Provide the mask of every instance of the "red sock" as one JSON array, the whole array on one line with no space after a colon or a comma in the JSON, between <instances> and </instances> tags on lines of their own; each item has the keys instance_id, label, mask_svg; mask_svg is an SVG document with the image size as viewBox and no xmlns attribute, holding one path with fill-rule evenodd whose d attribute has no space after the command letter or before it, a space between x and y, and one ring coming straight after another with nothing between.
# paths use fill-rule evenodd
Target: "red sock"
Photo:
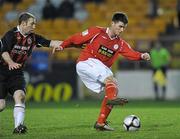
<instances>
[{"instance_id":1,"label":"red sock","mask_svg":"<svg viewBox=\"0 0 180 139\"><path fill-rule=\"evenodd\" d=\"M105 91L106 95L109 100L115 99L117 97L118 89L116 83L115 83L112 81L108 81L105 86Z\"/></svg>"},{"instance_id":2,"label":"red sock","mask_svg":"<svg viewBox=\"0 0 180 139\"><path fill-rule=\"evenodd\" d=\"M108 100L111 100L116 98L117 96L118 91L116 83L115 83L112 81L108 81L105 86L105 94L106 94L102 102L101 109L98 119L98 121L96 121L100 124L103 124L106 120L110 113L113 107L114 106L110 106L106 105Z\"/></svg>"},{"instance_id":3,"label":"red sock","mask_svg":"<svg viewBox=\"0 0 180 139\"><path fill-rule=\"evenodd\" d=\"M103 124L106 120L111 111L113 107L114 106L110 106L106 105L108 98L109 97L105 96L102 102L101 109L97 122L100 124Z\"/></svg>"}]
</instances>

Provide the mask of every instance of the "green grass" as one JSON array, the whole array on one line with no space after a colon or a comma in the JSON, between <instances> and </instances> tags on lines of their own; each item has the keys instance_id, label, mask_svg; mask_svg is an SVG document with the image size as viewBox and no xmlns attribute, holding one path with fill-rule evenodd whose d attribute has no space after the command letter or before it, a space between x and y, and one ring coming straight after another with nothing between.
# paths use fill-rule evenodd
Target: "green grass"
<instances>
[{"instance_id":1,"label":"green grass","mask_svg":"<svg viewBox=\"0 0 180 139\"><path fill-rule=\"evenodd\" d=\"M177 101L157 102L153 101L147 101L130 101L130 103L123 107L116 106L113 110L108 120L110 121L110 125L116 129L112 132L99 132L93 129L92 127L99 113L100 101L76 101L64 103L27 103L25 124L28 126L28 133L24 135L12 135L13 125L13 118L12 114L13 110L13 104L8 104L7 109L0 113L0 139L59 139L180 139L180 103ZM136 114L141 120L142 125L139 131L133 132L127 132L123 130L122 123L124 117L131 114Z\"/></svg>"}]
</instances>

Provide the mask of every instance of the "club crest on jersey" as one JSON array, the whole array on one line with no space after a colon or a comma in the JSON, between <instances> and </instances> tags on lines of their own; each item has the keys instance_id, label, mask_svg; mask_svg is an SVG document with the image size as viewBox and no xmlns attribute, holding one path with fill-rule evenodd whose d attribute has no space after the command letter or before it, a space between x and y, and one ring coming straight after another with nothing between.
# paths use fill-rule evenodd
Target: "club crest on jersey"
<instances>
[{"instance_id":1,"label":"club crest on jersey","mask_svg":"<svg viewBox=\"0 0 180 139\"><path fill-rule=\"evenodd\" d=\"M28 44L31 44L32 42L31 38L28 38L27 41Z\"/></svg>"},{"instance_id":2,"label":"club crest on jersey","mask_svg":"<svg viewBox=\"0 0 180 139\"><path fill-rule=\"evenodd\" d=\"M112 47L116 50L120 47L118 46L120 45L116 44Z\"/></svg>"},{"instance_id":3,"label":"club crest on jersey","mask_svg":"<svg viewBox=\"0 0 180 139\"><path fill-rule=\"evenodd\" d=\"M82 36L84 36L88 34L88 30L86 30L82 32Z\"/></svg>"}]
</instances>

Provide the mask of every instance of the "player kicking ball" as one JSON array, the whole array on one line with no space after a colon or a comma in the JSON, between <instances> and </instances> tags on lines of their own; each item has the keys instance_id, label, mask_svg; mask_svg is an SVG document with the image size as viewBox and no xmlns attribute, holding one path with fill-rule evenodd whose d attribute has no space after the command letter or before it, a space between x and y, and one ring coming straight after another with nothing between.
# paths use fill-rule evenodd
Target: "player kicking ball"
<instances>
[{"instance_id":1,"label":"player kicking ball","mask_svg":"<svg viewBox=\"0 0 180 139\"><path fill-rule=\"evenodd\" d=\"M75 34L70 37L63 42L58 49L54 48L53 52L56 50L62 50L65 48L72 46L78 46L87 45L82 51L77 61L76 69L78 74L85 85L89 89L96 93L105 92L105 95L101 106L100 113L95 123L94 128L101 131L113 131L114 129L107 124L107 119L114 105L123 105L129 101L123 98L118 98L118 84L110 68L119 55L123 55L125 57L130 60L150 60L150 57L148 53L141 53L133 50L128 43L121 38L120 35L125 29L127 27L128 21L126 14L119 12L115 12L112 18L111 26L106 28L98 27L92 27L80 33Z\"/></svg>"}]
</instances>

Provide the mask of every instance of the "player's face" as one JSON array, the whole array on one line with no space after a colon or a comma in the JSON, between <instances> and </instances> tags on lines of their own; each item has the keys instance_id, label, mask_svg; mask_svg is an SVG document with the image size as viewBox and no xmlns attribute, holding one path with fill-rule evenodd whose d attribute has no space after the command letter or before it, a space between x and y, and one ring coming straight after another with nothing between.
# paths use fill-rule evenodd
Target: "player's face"
<instances>
[{"instance_id":1,"label":"player's face","mask_svg":"<svg viewBox=\"0 0 180 139\"><path fill-rule=\"evenodd\" d=\"M29 18L27 22L25 22L24 27L24 32L25 34L29 34L33 32L34 32L34 30L36 26L36 19L34 18Z\"/></svg>"},{"instance_id":2,"label":"player's face","mask_svg":"<svg viewBox=\"0 0 180 139\"><path fill-rule=\"evenodd\" d=\"M111 27L112 31L114 35L119 36L125 29L127 25L120 21L118 22L112 22Z\"/></svg>"}]
</instances>

